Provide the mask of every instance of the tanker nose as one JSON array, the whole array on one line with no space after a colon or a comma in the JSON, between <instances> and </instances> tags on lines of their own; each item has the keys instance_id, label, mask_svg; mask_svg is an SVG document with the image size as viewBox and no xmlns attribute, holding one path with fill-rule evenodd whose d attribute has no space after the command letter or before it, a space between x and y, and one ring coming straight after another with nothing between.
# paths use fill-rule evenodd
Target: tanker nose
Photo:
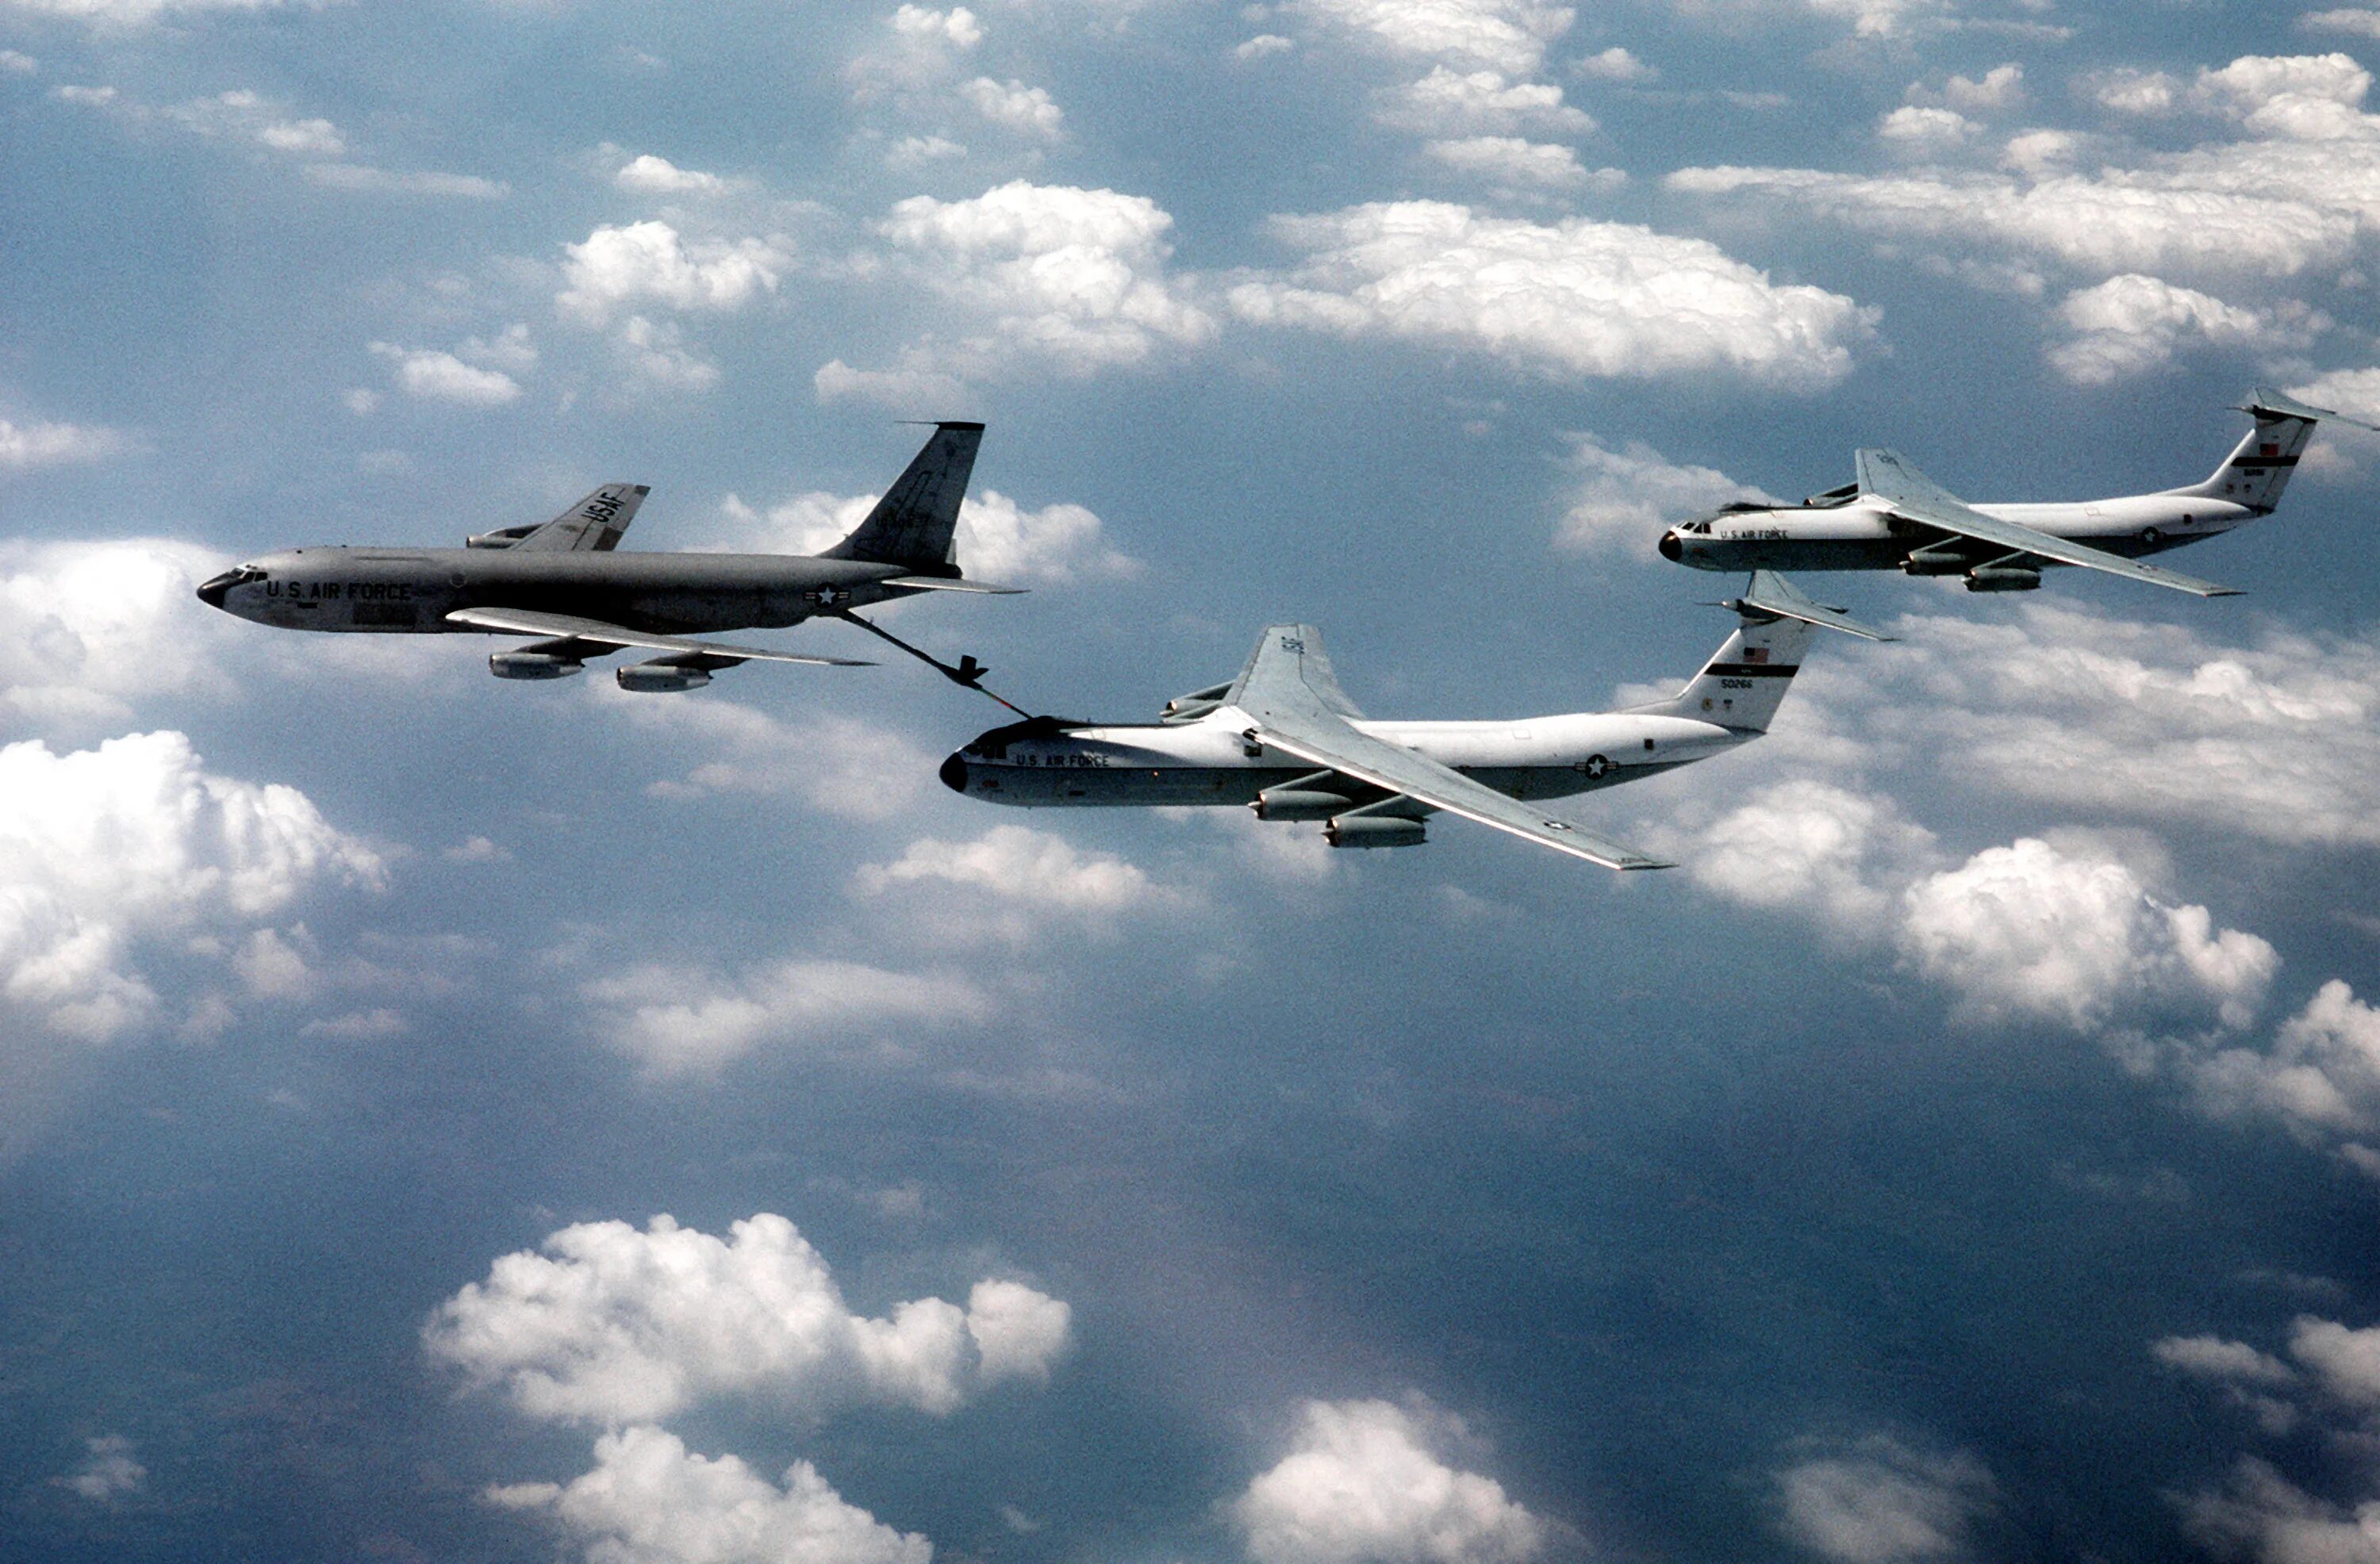
<instances>
[{"instance_id":1,"label":"tanker nose","mask_svg":"<svg viewBox=\"0 0 2380 1564\"><path fill-rule=\"evenodd\" d=\"M940 769L938 773L941 782L954 792L964 793L967 787L968 767L959 753L954 752L947 758Z\"/></svg>"},{"instance_id":2,"label":"tanker nose","mask_svg":"<svg viewBox=\"0 0 2380 1564\"><path fill-rule=\"evenodd\" d=\"M237 570L223 572L202 583L196 589L196 595L204 603L219 610L224 609L228 588L237 581L239 574Z\"/></svg>"},{"instance_id":3,"label":"tanker nose","mask_svg":"<svg viewBox=\"0 0 2380 1564\"><path fill-rule=\"evenodd\" d=\"M1664 533L1658 544L1658 551L1665 559L1674 562L1681 560L1682 549L1679 534L1674 528Z\"/></svg>"}]
</instances>

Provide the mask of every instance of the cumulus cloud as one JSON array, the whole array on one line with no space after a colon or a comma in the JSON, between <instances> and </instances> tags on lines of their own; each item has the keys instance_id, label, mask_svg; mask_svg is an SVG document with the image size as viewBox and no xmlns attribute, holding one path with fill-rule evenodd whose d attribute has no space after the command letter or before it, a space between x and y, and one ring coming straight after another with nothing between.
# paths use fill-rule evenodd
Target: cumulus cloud
<instances>
[{"instance_id":1,"label":"cumulus cloud","mask_svg":"<svg viewBox=\"0 0 2380 1564\"><path fill-rule=\"evenodd\" d=\"M389 361L397 385L414 398L480 407L505 406L521 398L522 387L504 370L468 364L455 354L444 350L407 348L382 341L370 344L371 353Z\"/></svg>"},{"instance_id":2,"label":"cumulus cloud","mask_svg":"<svg viewBox=\"0 0 2380 1564\"><path fill-rule=\"evenodd\" d=\"M196 584L221 568L221 559L183 541L153 539L87 543L0 542L0 707L19 721L82 724L123 721L144 701L160 696L223 695L233 687L220 662L238 631L234 622L201 610L191 594Z\"/></svg>"},{"instance_id":3,"label":"cumulus cloud","mask_svg":"<svg viewBox=\"0 0 2380 1564\"><path fill-rule=\"evenodd\" d=\"M1585 552L1609 551L1641 554L1650 550L1665 527L1739 501L1774 504L1774 497L1713 468L1673 463L1646 443L1633 439L1616 452L1589 432L1572 436L1571 469L1577 475L1572 500L1555 537L1558 547Z\"/></svg>"},{"instance_id":4,"label":"cumulus cloud","mask_svg":"<svg viewBox=\"0 0 2380 1564\"><path fill-rule=\"evenodd\" d=\"M1379 53L1409 56L1440 56L1455 62L1481 66L1518 77L1531 74L1540 66L1547 46L1568 30L1575 15L1571 8L1542 4L1536 0L1297 0L1297 8L1314 19L1336 27Z\"/></svg>"},{"instance_id":5,"label":"cumulus cloud","mask_svg":"<svg viewBox=\"0 0 2380 1564\"><path fill-rule=\"evenodd\" d=\"M1842 1564L1888 1564L1954 1557L1963 1553L1971 1525L1996 1506L1997 1485L1977 1459L1963 1452L1942 1454L1916 1450L1888 1436L1873 1436L1838 1452L1797 1461L1775 1474L1783 1531L1790 1539L1821 1558Z\"/></svg>"},{"instance_id":6,"label":"cumulus cloud","mask_svg":"<svg viewBox=\"0 0 2380 1564\"><path fill-rule=\"evenodd\" d=\"M2152 1343L2152 1354L2163 1364L2195 1376L2221 1381L2275 1387L2295 1385L2298 1376L2285 1363L2243 1342L2230 1340L2212 1335L2165 1338Z\"/></svg>"},{"instance_id":7,"label":"cumulus cloud","mask_svg":"<svg viewBox=\"0 0 2380 1564\"><path fill-rule=\"evenodd\" d=\"M877 370L856 369L837 358L820 368L813 375L813 389L820 403L850 401L872 404L904 415L918 417L944 416L974 406L978 397L955 375L931 368Z\"/></svg>"},{"instance_id":8,"label":"cumulus cloud","mask_svg":"<svg viewBox=\"0 0 2380 1564\"><path fill-rule=\"evenodd\" d=\"M1789 388L1814 389L1850 372L1852 346L1871 334L1872 316L1847 298L1811 286L1779 286L1704 240L1669 236L1642 226L1570 219L1548 225L1486 216L1459 204L1411 201L1369 204L1330 214L1271 219L1275 237L1305 258L1290 273L1254 275L1229 290L1232 310L1254 322L1470 348L1552 379L1633 378L1720 371Z\"/></svg>"},{"instance_id":9,"label":"cumulus cloud","mask_svg":"<svg viewBox=\"0 0 2380 1564\"><path fill-rule=\"evenodd\" d=\"M880 1026L932 1027L983 1021L992 1012L990 1000L976 984L954 975L894 971L847 961L792 959L723 973L683 962L640 965L585 986L583 995L597 1010L598 1029L657 1076L711 1073L759 1049L830 1046Z\"/></svg>"},{"instance_id":10,"label":"cumulus cloud","mask_svg":"<svg viewBox=\"0 0 2380 1564\"><path fill-rule=\"evenodd\" d=\"M725 190L727 182L716 175L678 167L658 155L648 153L634 158L616 171L613 182L621 189L642 194L712 195Z\"/></svg>"},{"instance_id":11,"label":"cumulus cloud","mask_svg":"<svg viewBox=\"0 0 2380 1564\"><path fill-rule=\"evenodd\" d=\"M624 225L598 225L585 241L565 245L565 287L554 302L565 316L598 327L625 307L656 307L685 311L733 311L773 292L791 259L791 242L780 236L687 243L673 225L654 219Z\"/></svg>"},{"instance_id":12,"label":"cumulus cloud","mask_svg":"<svg viewBox=\"0 0 2380 1564\"><path fill-rule=\"evenodd\" d=\"M982 330L943 348L941 368L965 375L997 373L1009 365L1028 362L1078 374L1145 361L1163 345L1196 345L1213 335L1214 324L1165 273L1172 218L1148 199L1111 190L1034 185L1019 179L969 200L945 202L923 195L899 202L880 227L919 279L982 321Z\"/></svg>"},{"instance_id":13,"label":"cumulus cloud","mask_svg":"<svg viewBox=\"0 0 2380 1564\"><path fill-rule=\"evenodd\" d=\"M1012 80L1003 83L988 77L978 77L961 87L961 94L986 120L1015 132L1047 140L1056 140L1062 136L1063 113L1046 90Z\"/></svg>"},{"instance_id":14,"label":"cumulus cloud","mask_svg":"<svg viewBox=\"0 0 2380 1564\"><path fill-rule=\"evenodd\" d=\"M2178 1501L2187 1530L2203 1545L2222 1554L2248 1557L2274 1564L2359 1564L2380 1548L2380 1498L2355 1506L2336 1506L2318 1499L2291 1485L2265 1461L2244 1457L2236 1463L2223 1490L2202 1492Z\"/></svg>"},{"instance_id":15,"label":"cumulus cloud","mask_svg":"<svg viewBox=\"0 0 2380 1564\"><path fill-rule=\"evenodd\" d=\"M110 1040L153 1021L162 1004L137 964L141 945L168 934L236 929L280 910L319 883L379 886L382 862L368 846L333 829L303 794L286 786L247 782L209 772L185 735L166 731L112 739L94 749L58 754L36 740L0 747L0 793L10 804L0 815L0 1000L26 1024L83 1042ZM0 1065L37 1066L44 1049L21 1024Z\"/></svg>"},{"instance_id":16,"label":"cumulus cloud","mask_svg":"<svg viewBox=\"0 0 2380 1564\"><path fill-rule=\"evenodd\" d=\"M245 139L272 150L302 156L337 158L347 151L344 136L331 121L319 117L298 117L252 91L234 90L161 111L164 117L197 134Z\"/></svg>"},{"instance_id":17,"label":"cumulus cloud","mask_svg":"<svg viewBox=\"0 0 2380 1564\"><path fill-rule=\"evenodd\" d=\"M932 1549L924 1535L900 1533L844 1500L808 1461L796 1461L785 1473L782 1489L731 1454L710 1459L691 1451L674 1436L656 1427L639 1425L601 1437L594 1447L594 1468L565 1485L532 1483L490 1489L488 1500L504 1509L543 1513L598 1564L929 1564Z\"/></svg>"},{"instance_id":18,"label":"cumulus cloud","mask_svg":"<svg viewBox=\"0 0 2380 1564\"><path fill-rule=\"evenodd\" d=\"M98 28L130 28L150 25L168 17L200 14L211 11L256 11L279 8L287 0L5 0L0 8L23 14L83 22Z\"/></svg>"},{"instance_id":19,"label":"cumulus cloud","mask_svg":"<svg viewBox=\"0 0 2380 1564\"><path fill-rule=\"evenodd\" d=\"M1231 1507L1231 1517L1257 1564L1504 1564L1536 1558L1547 1546L1547 1526L1488 1477L1451 1465L1438 1449L1465 1437L1462 1421L1424 1405L1401 1406L1379 1400L1305 1403L1290 1454L1256 1478Z\"/></svg>"},{"instance_id":20,"label":"cumulus cloud","mask_svg":"<svg viewBox=\"0 0 2380 1564\"><path fill-rule=\"evenodd\" d=\"M1071 1344L1069 1305L1016 1281L986 1279L974 1286L965 1307L935 1297L897 1303L881 1318L851 1311L823 1258L784 1217L765 1212L732 1224L725 1241L656 1216L642 1231L619 1220L577 1224L551 1234L537 1252L520 1251L497 1259L485 1281L468 1284L440 1306L423 1329L431 1357L463 1372L476 1387L500 1387L524 1413L551 1420L609 1425L654 1421L720 1396L764 1401L812 1419L854 1404L906 1407L940 1417L1004 1380L1041 1381Z\"/></svg>"},{"instance_id":21,"label":"cumulus cloud","mask_svg":"<svg viewBox=\"0 0 2380 1564\"><path fill-rule=\"evenodd\" d=\"M1578 61L1573 68L1584 78L1626 85L1645 85L1658 79L1659 71L1644 62L1624 47L1613 46Z\"/></svg>"},{"instance_id":22,"label":"cumulus cloud","mask_svg":"<svg viewBox=\"0 0 2380 1564\"><path fill-rule=\"evenodd\" d=\"M2231 1047L2190 1059L2185 1064L2205 1107L2221 1116L2260 1115L2271 1118L2308 1140L2380 1133L2380 1011L2356 998L2349 984L2336 979L2325 983L2301 1010L2280 1027L2269 1050Z\"/></svg>"},{"instance_id":23,"label":"cumulus cloud","mask_svg":"<svg viewBox=\"0 0 2380 1564\"><path fill-rule=\"evenodd\" d=\"M917 840L891 863L863 865L854 876L854 890L866 898L917 893L918 920L949 937L1026 939L1039 919L1064 917L1088 931L1111 933L1113 917L1172 899L1139 867L1111 855L1079 851L1062 836L1013 825L996 826L974 841Z\"/></svg>"},{"instance_id":24,"label":"cumulus cloud","mask_svg":"<svg viewBox=\"0 0 2380 1564\"><path fill-rule=\"evenodd\" d=\"M1920 879L1904 892L1901 945L1914 969L1958 990L1963 1015L1985 1021L2018 1016L2064 1021L2080 1030L2095 1030L2117 1004L2130 1000L2204 997L2217 1003L2230 1025L2246 1024L2279 964L2269 942L2239 929L2215 929L2205 907L2167 905L2153 898L2129 866L2080 842L2060 846L2025 838L1976 855L1963 866Z\"/></svg>"},{"instance_id":25,"label":"cumulus cloud","mask_svg":"<svg viewBox=\"0 0 2380 1564\"><path fill-rule=\"evenodd\" d=\"M2127 273L2067 297L2058 316L2073 336L2048 350L2048 360L2062 376L2078 384L2104 384L2163 366L2188 342L2251 349L2266 354L2304 348L2328 319L2291 300L2266 310L2233 306L2215 297L2137 273Z\"/></svg>"},{"instance_id":26,"label":"cumulus cloud","mask_svg":"<svg viewBox=\"0 0 2380 1564\"><path fill-rule=\"evenodd\" d=\"M1887 113L1878 123L1877 133L1880 139L1898 147L1925 154L1937 154L1964 144L1980 133L1981 127L1959 112L1948 108L1904 105Z\"/></svg>"},{"instance_id":27,"label":"cumulus cloud","mask_svg":"<svg viewBox=\"0 0 2380 1564\"><path fill-rule=\"evenodd\" d=\"M1875 940L1889 931L1896 922L1896 894L1934 855L1934 834L1902 817L1891 800L1803 777L1769 785L1694 832L1684 860L1694 883L1739 904L1811 912L1834 933L1856 940Z\"/></svg>"},{"instance_id":28,"label":"cumulus cloud","mask_svg":"<svg viewBox=\"0 0 2380 1564\"><path fill-rule=\"evenodd\" d=\"M961 49L973 49L983 38L983 31L976 14L965 6L955 6L946 12L905 3L899 6L889 22L896 33L905 37L942 41Z\"/></svg>"},{"instance_id":29,"label":"cumulus cloud","mask_svg":"<svg viewBox=\"0 0 2380 1564\"><path fill-rule=\"evenodd\" d=\"M2306 13L2298 18L2298 26L2308 30L2345 32L2371 38L2380 38L2380 9L2358 8L2338 8L2325 11Z\"/></svg>"},{"instance_id":30,"label":"cumulus cloud","mask_svg":"<svg viewBox=\"0 0 2380 1564\"><path fill-rule=\"evenodd\" d=\"M1481 136L1427 142L1423 154L1451 170L1514 188L1575 188L1585 186L1590 177L1572 150L1565 145L1527 141L1520 137Z\"/></svg>"},{"instance_id":31,"label":"cumulus cloud","mask_svg":"<svg viewBox=\"0 0 2380 1564\"><path fill-rule=\"evenodd\" d=\"M822 813L847 819L881 820L908 812L925 794L940 758L904 732L837 715L787 721L729 699L698 702L637 701L621 707L628 721L649 734L666 738L665 749L690 760L686 771L647 788L657 798L688 799L722 794L795 799Z\"/></svg>"},{"instance_id":32,"label":"cumulus cloud","mask_svg":"<svg viewBox=\"0 0 2380 1564\"><path fill-rule=\"evenodd\" d=\"M1440 64L1425 79L1376 94L1375 119L1390 127L1429 135L1508 134L1525 129L1583 135L1593 130L1596 123L1581 110L1564 104L1561 88L1547 83L1512 80L1493 70L1457 71Z\"/></svg>"},{"instance_id":33,"label":"cumulus cloud","mask_svg":"<svg viewBox=\"0 0 2380 1564\"><path fill-rule=\"evenodd\" d=\"M108 1503L139 1492L146 1484L148 1470L136 1459L134 1443L123 1436L111 1435L86 1439L86 1460L74 1473L55 1480L60 1485L94 1503Z\"/></svg>"},{"instance_id":34,"label":"cumulus cloud","mask_svg":"<svg viewBox=\"0 0 2380 1564\"><path fill-rule=\"evenodd\" d=\"M105 427L51 421L21 423L0 418L0 472L26 472L52 467L87 464L109 459L131 449L131 442L119 431Z\"/></svg>"}]
</instances>

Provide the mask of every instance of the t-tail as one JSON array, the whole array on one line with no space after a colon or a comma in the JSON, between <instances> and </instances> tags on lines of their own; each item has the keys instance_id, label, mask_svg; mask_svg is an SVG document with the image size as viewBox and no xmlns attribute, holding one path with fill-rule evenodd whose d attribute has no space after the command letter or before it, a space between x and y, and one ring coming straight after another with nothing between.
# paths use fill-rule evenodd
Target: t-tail
<instances>
[{"instance_id":1,"label":"t-tail","mask_svg":"<svg viewBox=\"0 0 2380 1564\"><path fill-rule=\"evenodd\" d=\"M1815 631L1810 621L1767 612L1738 600L1742 624L1678 697L1670 700L1632 709L1640 713L1691 718L1746 733L1766 733L1787 693Z\"/></svg>"},{"instance_id":2,"label":"t-tail","mask_svg":"<svg viewBox=\"0 0 2380 1564\"><path fill-rule=\"evenodd\" d=\"M978 422L941 422L912 462L853 533L821 557L894 564L919 576L958 577L961 574L955 556L955 526L985 425Z\"/></svg>"},{"instance_id":3,"label":"t-tail","mask_svg":"<svg viewBox=\"0 0 2380 1564\"><path fill-rule=\"evenodd\" d=\"M2319 419L2328 418L2369 429L2374 426L2334 411L2308 405L2275 389L2258 387L2240 409L2249 413L2255 424L2211 477L2202 482L2169 492L2236 503L2263 515L2275 510Z\"/></svg>"}]
</instances>

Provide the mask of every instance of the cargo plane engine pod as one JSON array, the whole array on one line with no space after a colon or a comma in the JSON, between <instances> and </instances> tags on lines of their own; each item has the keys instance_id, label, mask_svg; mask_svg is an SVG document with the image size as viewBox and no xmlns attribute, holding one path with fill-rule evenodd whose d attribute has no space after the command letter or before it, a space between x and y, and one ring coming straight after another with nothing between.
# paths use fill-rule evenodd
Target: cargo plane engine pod
<instances>
[{"instance_id":1,"label":"cargo plane engine pod","mask_svg":"<svg viewBox=\"0 0 2380 1564\"><path fill-rule=\"evenodd\" d=\"M2297 400L2275 389L2258 388L2242 406L2253 426L2213 474L2200 482L2163 491L2083 502L1969 504L1933 483L1899 454L1876 448L1856 452L1857 480L1791 506L1739 503L1667 531L1658 543L1661 556L1695 568L1729 572L1757 568L1805 571L1897 569L1912 576L1961 576L1970 592L2034 590L2049 565L2079 566L2204 597L2236 595L2235 589L2139 562L2141 558L2204 540L2273 512L2319 419L2380 428Z\"/></svg>"},{"instance_id":2,"label":"cargo plane engine pod","mask_svg":"<svg viewBox=\"0 0 2380 1564\"><path fill-rule=\"evenodd\" d=\"M620 688L644 692L678 692L708 685L714 672L751 661L852 667L863 661L704 639L718 631L787 626L819 616L841 618L884 636L852 610L930 591L1006 594L1017 590L965 579L956 557L954 528L984 425L944 421L856 531L818 556L613 552L650 490L642 484L607 483L551 521L477 534L463 548L352 547L295 549L262 556L212 577L196 589L207 604L255 623L293 629L401 634L475 632L542 637L490 656L490 671L499 678L542 681L578 673L588 661L626 649L663 654L614 671Z\"/></svg>"},{"instance_id":3,"label":"cargo plane engine pod","mask_svg":"<svg viewBox=\"0 0 2380 1564\"><path fill-rule=\"evenodd\" d=\"M1155 724L1096 725L1041 716L987 732L947 758L939 774L949 788L988 802L1024 806L1245 806L1265 820L1319 822L1331 847L1398 847L1424 843L1433 813L1452 814L1617 870L1664 867L1664 862L1597 833L1538 803L1632 782L1725 752L1765 734L1799 667L1814 624L1888 640L1765 571L1730 606L1741 624L1675 698L1618 711L1482 721L1367 721L1340 689L1317 628L1298 624L1268 627L1237 678L1176 697Z\"/></svg>"}]
</instances>

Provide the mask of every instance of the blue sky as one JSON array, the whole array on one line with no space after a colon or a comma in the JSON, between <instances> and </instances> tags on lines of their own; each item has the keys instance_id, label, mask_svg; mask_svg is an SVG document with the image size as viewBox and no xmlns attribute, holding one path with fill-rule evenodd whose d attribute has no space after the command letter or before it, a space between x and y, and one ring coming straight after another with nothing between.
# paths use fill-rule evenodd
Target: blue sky
<instances>
[{"instance_id":1,"label":"blue sky","mask_svg":"<svg viewBox=\"0 0 2380 1564\"><path fill-rule=\"evenodd\" d=\"M962 540L969 568L1031 596L900 606L885 619L1034 709L1127 719L1229 673L1271 619L1320 624L1351 695L1380 716L1595 709L1687 674L1724 633L1724 583L1658 560L1663 525L1745 492L1792 498L1845 482L1855 446L1889 443L1973 501L2067 498L2191 482L2229 449L2254 383L2380 418L2370 296L2380 254L2380 10L1955 0L1302 0L1242 6L1018 0L959 6L0 0L0 1553L57 1558L1415 1561L2365 1558L2380 1506L2380 826L2371 437L2326 426L2277 515L2185 562L2248 595L2206 603L2062 572L2038 595L1987 598L1883 575L1815 583L1902 639L1822 645L1766 742L1583 806L1683 867L1624 880L1461 828L1407 853L1331 854L1314 830L1208 814L991 812L939 787L936 762L1000 713L917 668L740 670L686 697L489 680L480 641L284 636L204 611L189 586L244 554L301 542L440 541L551 515L601 480L651 483L629 547L808 549L842 529L915 450L914 417L989 422ZM803 649L868 656L835 625Z\"/></svg>"}]
</instances>

